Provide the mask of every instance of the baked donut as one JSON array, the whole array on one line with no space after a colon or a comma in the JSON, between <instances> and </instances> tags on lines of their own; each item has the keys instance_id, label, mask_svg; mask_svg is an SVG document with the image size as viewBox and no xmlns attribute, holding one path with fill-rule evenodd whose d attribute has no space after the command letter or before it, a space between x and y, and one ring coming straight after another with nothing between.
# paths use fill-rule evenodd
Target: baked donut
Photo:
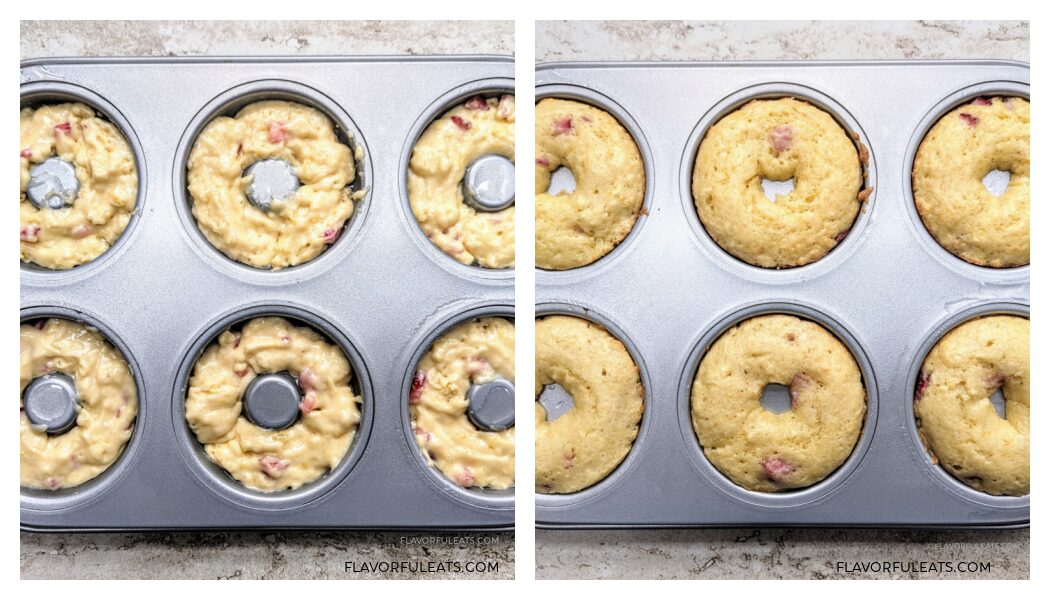
<instances>
[{"instance_id":1,"label":"baked donut","mask_svg":"<svg viewBox=\"0 0 1050 600\"><path fill-rule=\"evenodd\" d=\"M449 479L462 487L475 487L501 490L514 486L514 427L499 432L479 430L468 416L467 390L474 384L483 383L501 377L513 383L515 370L514 359L514 325L504 318L486 317L472 320L457 326L439 338L420 361L413 379L409 399L411 423L418 445L430 464L434 465Z\"/></svg>"},{"instance_id":2,"label":"baked donut","mask_svg":"<svg viewBox=\"0 0 1050 600\"><path fill-rule=\"evenodd\" d=\"M515 225L513 205L502 210L491 212L479 211L465 203L461 186L467 167L477 159L487 155L499 155L513 161L515 156L514 137L515 104L513 95L504 95L497 99L476 96L450 110L428 126L414 146L408 173L408 196L413 213L424 233L436 246L460 262L491 268L511 267L514 263Z\"/></svg>"},{"instance_id":3,"label":"baked donut","mask_svg":"<svg viewBox=\"0 0 1050 600\"><path fill-rule=\"evenodd\" d=\"M733 256L750 264L766 268L785 268L806 265L823 257L842 240L855 221L861 202L871 194L871 189L862 191L862 162L866 162L866 152L858 153L858 148L836 120L826 112L806 102L790 98L751 101L721 119L708 130L700 146L693 170L692 191L701 223L717 244ZM766 196L761 185L763 179L778 181L794 179L794 191L770 201Z\"/></svg>"},{"instance_id":4,"label":"baked donut","mask_svg":"<svg viewBox=\"0 0 1050 600\"><path fill-rule=\"evenodd\" d=\"M99 257L119 238L129 223L137 199L138 181L134 156L126 139L114 124L96 115L93 109L82 103L66 103L21 109L20 115L20 259L50 269L70 269ZM71 205L58 208L38 207L31 202L27 194L31 181L31 169L52 157L58 157L73 165L79 189Z\"/></svg>"},{"instance_id":5,"label":"baked donut","mask_svg":"<svg viewBox=\"0 0 1050 600\"><path fill-rule=\"evenodd\" d=\"M122 453L133 432L137 411L137 392L135 382L127 362L99 331L81 323L59 318L50 318L20 325L20 396L34 379L53 373L63 373L73 378L78 404L76 424L63 434L52 435L33 424L26 415L24 406L20 406L20 484L25 487L52 489L73 487L95 478L111 466Z\"/></svg>"},{"instance_id":6,"label":"baked donut","mask_svg":"<svg viewBox=\"0 0 1050 600\"><path fill-rule=\"evenodd\" d=\"M720 472L741 487L752 491L776 492L809 486L826 478L846 460L858 441L866 409L865 391L855 359L841 341L818 324L789 315L777 314L753 317L725 331L705 353L693 382L691 402L692 424L705 455ZM760 402L764 388L770 383L790 386L791 410L777 415L765 409Z\"/></svg>"},{"instance_id":7,"label":"baked donut","mask_svg":"<svg viewBox=\"0 0 1050 600\"><path fill-rule=\"evenodd\" d=\"M1030 445L1029 403L1030 399L1030 322L1023 317L1001 315L977 318L956 327L937 343L924 360L915 392L914 409L919 434L935 462L956 478L972 488L993 495L1024 496L1030 491L1029 449ZM1000 418L988 398L1001 387L1005 400L1005 418Z\"/></svg>"},{"instance_id":8,"label":"baked donut","mask_svg":"<svg viewBox=\"0 0 1050 600\"><path fill-rule=\"evenodd\" d=\"M536 400L548 384L559 384L573 399L574 407L551 423L546 420L546 411L538 401L535 406L535 428L536 491L540 493L571 493L587 488L604 479L624 460L636 439L644 407L643 402L644 392L637 366L623 343L599 325L578 317L555 315L536 320Z\"/></svg>"},{"instance_id":9,"label":"baked donut","mask_svg":"<svg viewBox=\"0 0 1050 600\"><path fill-rule=\"evenodd\" d=\"M629 234L642 209L646 183L644 168L638 148L632 137L613 116L593 106L570 100L545 98L535 106L536 159L535 176L536 211L536 265L542 269L563 270L587 265L606 255ZM547 193L552 172L563 166L570 169L576 181L576 189L571 193L561 192L554 196Z\"/></svg>"},{"instance_id":10,"label":"baked donut","mask_svg":"<svg viewBox=\"0 0 1050 600\"><path fill-rule=\"evenodd\" d=\"M341 349L310 328L293 325L281 317L260 317L248 321L239 332L226 330L202 354L195 364L185 402L185 417L191 429L212 460L245 486L262 491L293 489L316 480L339 464L351 445L360 421L360 399L350 387L351 367ZM302 394L299 420L283 430L267 429L254 424L242 415L242 397L252 380L260 374L287 372L296 378Z\"/></svg>"},{"instance_id":11,"label":"baked donut","mask_svg":"<svg viewBox=\"0 0 1050 600\"><path fill-rule=\"evenodd\" d=\"M1030 158L1029 101L1016 97L979 97L947 113L926 134L916 154L912 174L913 195L918 212L926 228L939 244L954 255L972 264L1000 268L1029 265L1030 191ZM983 184L982 179L992 170L1010 171L1010 183L1002 195L995 197Z\"/></svg>"},{"instance_id":12,"label":"baked donut","mask_svg":"<svg viewBox=\"0 0 1050 600\"><path fill-rule=\"evenodd\" d=\"M196 138L187 163L187 178L193 213L202 232L211 244L230 258L257 268L279 269L304 263L316 257L337 239L354 210L354 202L364 196L364 190L355 192L349 187L355 179L355 159L361 159L339 140L331 120L317 109L288 101L261 101L246 106L233 117L218 117L208 123ZM273 203L267 212L249 202L246 192L253 178L242 175L248 167L264 159L280 159L290 164L301 184L291 197Z\"/></svg>"}]
</instances>

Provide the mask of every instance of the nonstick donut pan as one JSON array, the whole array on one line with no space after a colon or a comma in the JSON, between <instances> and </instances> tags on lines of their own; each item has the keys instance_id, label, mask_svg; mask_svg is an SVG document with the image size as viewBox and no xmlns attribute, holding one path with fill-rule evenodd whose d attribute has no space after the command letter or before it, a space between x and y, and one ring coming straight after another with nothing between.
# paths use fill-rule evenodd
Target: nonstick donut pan
<instances>
[{"instance_id":1,"label":"nonstick donut pan","mask_svg":"<svg viewBox=\"0 0 1050 600\"><path fill-rule=\"evenodd\" d=\"M566 313L591 318L619 336L637 360L646 389L645 413L637 440L624 462L602 482L572 495L536 494L536 523L547 528L785 526L948 528L1022 528L1029 523L1029 497L996 497L970 489L931 462L916 431L911 405L920 364L936 341L952 327L975 316L996 313L1029 315L1029 267L994 269L969 265L940 247L923 226L913 205L910 177L913 155L928 128L947 111L978 96L1029 96L1029 65L1003 61L897 61L881 62L556 63L537 66L537 97L563 97L593 104L615 116L635 138L645 164L648 183L644 210L630 235L611 253L591 265L566 271L537 270L537 314ZM785 493L751 493L720 474L705 457L692 428L688 405L692 382L705 349L729 326L754 315L781 312L816 321L837 336L854 353L866 388L867 412L857 446L840 468L815 486ZM844 240L824 258L803 267L773 271L751 266L723 251L705 231L692 201L691 182L696 151L709 125L752 98L785 96L804 99L831 113L869 152L865 183L874 189Z\"/></svg>"},{"instance_id":2,"label":"nonstick donut pan","mask_svg":"<svg viewBox=\"0 0 1050 600\"><path fill-rule=\"evenodd\" d=\"M426 239L409 209L404 180L411 150L421 130L451 106L475 95L513 93L513 60L507 56L452 57L100 59L47 59L22 62L20 72L22 107L77 99L90 105L123 130L136 156L140 189L135 215L123 236L100 258L70 271L47 271L23 262L20 279L21 321L60 315L98 327L128 359L137 384L140 409L132 438L120 459L105 474L82 486L54 492L21 488L20 521L23 529L40 531L275 528L446 529L510 529L513 525L513 490L494 492L453 486L422 459L408 425L407 399L417 360L436 337L462 320L490 314L513 315L513 269L491 270L456 263ZM258 493L240 485L209 460L182 417L185 388L197 356L224 327L261 315L278 315L312 327L342 348L353 366L355 391L363 398L361 423L349 452L334 470L316 482L288 492ZM197 133L214 116L231 114L253 100L287 98L325 111L357 154L356 190L364 193L343 233L324 253L306 264L277 271L259 270L230 260L206 241L191 214L185 179L186 159Z\"/></svg>"}]
</instances>

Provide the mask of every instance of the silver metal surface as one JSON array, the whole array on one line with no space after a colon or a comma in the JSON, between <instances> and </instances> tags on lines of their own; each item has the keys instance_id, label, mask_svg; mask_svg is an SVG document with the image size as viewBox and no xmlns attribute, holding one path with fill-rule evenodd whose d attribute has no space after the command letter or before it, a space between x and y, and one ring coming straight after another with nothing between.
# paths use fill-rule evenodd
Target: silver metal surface
<instances>
[{"instance_id":1,"label":"silver metal surface","mask_svg":"<svg viewBox=\"0 0 1050 600\"><path fill-rule=\"evenodd\" d=\"M760 183L764 193L771 202L776 202L779 196L787 195L794 191L794 178L781 181L762 179Z\"/></svg>"},{"instance_id":2,"label":"silver metal surface","mask_svg":"<svg viewBox=\"0 0 1050 600\"><path fill-rule=\"evenodd\" d=\"M573 398L560 384L554 383L545 385L540 394L537 401L543 408L546 414L546 422L552 422L563 416L576 406Z\"/></svg>"},{"instance_id":3,"label":"silver metal surface","mask_svg":"<svg viewBox=\"0 0 1050 600\"><path fill-rule=\"evenodd\" d=\"M646 404L641 431L623 463L605 480L577 494L536 496L538 526L557 528L784 526L955 528L1023 527L1029 523L1029 498L999 498L970 489L933 463L918 435L911 403L920 364L933 344L953 326L979 313L1029 314L1029 267L997 270L966 264L940 247L922 225L912 200L910 175L913 156L926 131L946 112L978 95L1029 95L1029 68L1025 64L1001 61L895 61L875 62L557 63L537 66L537 96L573 98L613 113L637 141L648 176L645 209L630 235L610 254L589 266L560 272L538 270L536 299L539 313L566 312L619 327L616 335L641 361ZM726 478L706 458L690 423L690 390L701 357L722 331L743 319L772 312L794 314L821 324L845 343L859 364L867 397L867 410L859 441L846 462L822 482L805 489L778 494L749 492ZM865 184L875 188L848 234L834 250L817 262L796 269L768 270L748 265L725 252L711 239L698 218L690 189L696 151L708 127L751 98L785 96L800 97L827 111L870 152Z\"/></svg>"},{"instance_id":4,"label":"silver metal surface","mask_svg":"<svg viewBox=\"0 0 1050 600\"><path fill-rule=\"evenodd\" d=\"M760 404L766 410L774 414L781 414L792 409L791 396L789 387L781 384L771 383L765 386L760 397Z\"/></svg>"},{"instance_id":5,"label":"silver metal surface","mask_svg":"<svg viewBox=\"0 0 1050 600\"><path fill-rule=\"evenodd\" d=\"M514 426L514 384L504 379L498 378L492 381L471 385L466 395L468 402L468 417L478 428L488 431L502 431Z\"/></svg>"},{"instance_id":6,"label":"silver metal surface","mask_svg":"<svg viewBox=\"0 0 1050 600\"><path fill-rule=\"evenodd\" d=\"M1006 190L1010 182L1011 174L1007 171L993 169L981 180L985 187L991 194L997 197L1003 194Z\"/></svg>"},{"instance_id":7,"label":"silver metal surface","mask_svg":"<svg viewBox=\"0 0 1050 600\"><path fill-rule=\"evenodd\" d=\"M22 106L75 99L95 107L125 132L135 152L140 182L138 204L127 232L101 259L65 273L21 266L22 321L54 315L83 321L99 328L130 361L139 393L139 410L132 438L117 463L93 481L65 490L20 489L21 528L46 531L177 529L506 529L513 525L513 492L445 489L440 472L422 461L415 439L397 433L406 423L408 390L403 379L432 341L429 334L479 309L512 314L513 271L463 267L434 247L411 217L404 188L407 163L401 160L423 126L450 98L494 88L513 89L513 64L510 58L465 56L453 58L311 58L47 59L21 64ZM184 419L185 392L196 358L221 331L262 315L279 315L312 328L341 348L352 366L351 387L362 397L361 420L348 454L331 472L299 489L267 493L246 489L210 460ZM337 134L359 154L354 190L364 192L342 234L321 256L303 265L275 272L237 264L211 246L197 227L186 190L185 161L199 130L216 116L233 114L248 103L264 99L295 100L323 110L337 126ZM385 85L360 85L364 81L383 81Z\"/></svg>"},{"instance_id":8,"label":"silver metal surface","mask_svg":"<svg viewBox=\"0 0 1050 600\"><path fill-rule=\"evenodd\" d=\"M550 183L546 192L551 195L556 195L562 192L571 194L576 188L576 183L575 178L572 172L568 167L562 166L551 173Z\"/></svg>"},{"instance_id":9,"label":"silver metal surface","mask_svg":"<svg viewBox=\"0 0 1050 600\"><path fill-rule=\"evenodd\" d=\"M244 393L242 401L242 412L253 423L264 428L277 430L287 428L297 420L301 398L301 391L295 379L288 372L262 374L256 377L250 382Z\"/></svg>"},{"instance_id":10,"label":"silver metal surface","mask_svg":"<svg viewBox=\"0 0 1050 600\"><path fill-rule=\"evenodd\" d=\"M514 163L505 157L498 155L485 155L475 160L467 167L462 185L464 200L470 205L479 211L492 212L502 210L514 204L515 197L514 188Z\"/></svg>"},{"instance_id":11,"label":"silver metal surface","mask_svg":"<svg viewBox=\"0 0 1050 600\"><path fill-rule=\"evenodd\" d=\"M244 176L252 178L246 190L246 194L250 202L264 211L269 211L273 203L289 199L297 190L301 184L292 167L288 162L281 159L266 159L255 162L245 170Z\"/></svg>"},{"instance_id":12,"label":"silver metal surface","mask_svg":"<svg viewBox=\"0 0 1050 600\"><path fill-rule=\"evenodd\" d=\"M22 398L24 412L31 423L42 428L49 434L56 435L70 430L76 422L78 410L78 401L75 383L71 377L63 373L53 373L33 379L25 388Z\"/></svg>"},{"instance_id":13,"label":"silver metal surface","mask_svg":"<svg viewBox=\"0 0 1050 600\"><path fill-rule=\"evenodd\" d=\"M30 180L27 190L27 195L32 203L39 208L59 209L72 205L76 198L79 190L79 184L73 164L62 158L53 156L30 168Z\"/></svg>"}]
</instances>

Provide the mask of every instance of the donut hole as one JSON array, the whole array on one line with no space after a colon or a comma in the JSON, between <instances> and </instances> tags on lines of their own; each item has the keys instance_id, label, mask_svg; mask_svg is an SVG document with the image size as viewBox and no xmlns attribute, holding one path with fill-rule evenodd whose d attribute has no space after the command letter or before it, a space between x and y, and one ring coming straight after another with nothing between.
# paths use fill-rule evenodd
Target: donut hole
<instances>
[{"instance_id":1,"label":"donut hole","mask_svg":"<svg viewBox=\"0 0 1050 600\"><path fill-rule=\"evenodd\" d=\"M795 181L793 177L785 180L773 180L765 178L761 178L761 186L765 195L771 202L776 203L779 197L788 195L794 191L795 187Z\"/></svg>"},{"instance_id":2,"label":"donut hole","mask_svg":"<svg viewBox=\"0 0 1050 600\"><path fill-rule=\"evenodd\" d=\"M548 195L554 196L562 192L569 194L573 193L576 189L576 179L571 169L566 166L561 166L550 174L550 182L546 191Z\"/></svg>"},{"instance_id":3,"label":"donut hole","mask_svg":"<svg viewBox=\"0 0 1050 600\"><path fill-rule=\"evenodd\" d=\"M778 383L769 383L763 389L760 398L760 404L765 410L777 415L790 411L792 407L791 402L791 395L789 387Z\"/></svg>"},{"instance_id":4,"label":"donut hole","mask_svg":"<svg viewBox=\"0 0 1050 600\"><path fill-rule=\"evenodd\" d=\"M1006 419L1006 401L1001 385L990 395L989 399L997 415L1002 419Z\"/></svg>"},{"instance_id":5,"label":"donut hole","mask_svg":"<svg viewBox=\"0 0 1050 600\"><path fill-rule=\"evenodd\" d=\"M556 383L552 383L544 386L537 400L546 413L546 420L548 423L553 422L560 418L572 410L575 406L575 402L573 396L560 385Z\"/></svg>"},{"instance_id":6,"label":"donut hole","mask_svg":"<svg viewBox=\"0 0 1050 600\"><path fill-rule=\"evenodd\" d=\"M982 182L986 190L995 197L1001 196L1008 189L1011 179L1011 172L993 168L983 177Z\"/></svg>"}]
</instances>

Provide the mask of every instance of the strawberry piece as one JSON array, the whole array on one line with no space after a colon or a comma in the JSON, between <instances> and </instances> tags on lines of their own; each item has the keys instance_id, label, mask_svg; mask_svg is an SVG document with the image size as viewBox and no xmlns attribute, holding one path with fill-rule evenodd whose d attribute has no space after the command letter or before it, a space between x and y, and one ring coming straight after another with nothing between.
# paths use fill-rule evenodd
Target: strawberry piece
<instances>
[{"instance_id":1,"label":"strawberry piece","mask_svg":"<svg viewBox=\"0 0 1050 600\"><path fill-rule=\"evenodd\" d=\"M960 113L960 118L965 121L968 126L972 127L976 127L980 120L979 118L968 113Z\"/></svg>"},{"instance_id":2,"label":"strawberry piece","mask_svg":"<svg viewBox=\"0 0 1050 600\"><path fill-rule=\"evenodd\" d=\"M81 223L73 227L71 231L71 235L76 238L81 239L87 236L92 232L92 228L90 225Z\"/></svg>"},{"instance_id":3,"label":"strawberry piece","mask_svg":"<svg viewBox=\"0 0 1050 600\"><path fill-rule=\"evenodd\" d=\"M796 466L779 457L769 457L762 461L762 466L767 476L774 481L779 481L791 473L798 469Z\"/></svg>"},{"instance_id":4,"label":"strawberry piece","mask_svg":"<svg viewBox=\"0 0 1050 600\"><path fill-rule=\"evenodd\" d=\"M992 101L986 97L976 97L972 102L972 104L977 105L984 106L988 106L992 105Z\"/></svg>"},{"instance_id":5,"label":"strawberry piece","mask_svg":"<svg viewBox=\"0 0 1050 600\"><path fill-rule=\"evenodd\" d=\"M792 409L796 408L800 396L803 391L810 387L813 383L812 379L803 373L797 373L793 378L789 387L791 401L790 401Z\"/></svg>"},{"instance_id":6,"label":"strawberry piece","mask_svg":"<svg viewBox=\"0 0 1050 600\"><path fill-rule=\"evenodd\" d=\"M470 487L474 485L475 479L470 469L464 466L463 469L457 477L457 482L460 486L465 487Z\"/></svg>"},{"instance_id":7,"label":"strawberry piece","mask_svg":"<svg viewBox=\"0 0 1050 600\"><path fill-rule=\"evenodd\" d=\"M32 151L29 147L22 149L20 152L20 157L24 158L28 158L32 156Z\"/></svg>"},{"instance_id":8,"label":"strawberry piece","mask_svg":"<svg viewBox=\"0 0 1050 600\"><path fill-rule=\"evenodd\" d=\"M315 393L311 391L305 395L303 399L300 403L300 412L305 416L314 410L317 404L317 397Z\"/></svg>"},{"instance_id":9,"label":"strawberry piece","mask_svg":"<svg viewBox=\"0 0 1050 600\"><path fill-rule=\"evenodd\" d=\"M792 136L793 132L791 125L778 125L769 133L768 138L769 143L778 154L783 152L789 149L793 140Z\"/></svg>"},{"instance_id":10,"label":"strawberry piece","mask_svg":"<svg viewBox=\"0 0 1050 600\"><path fill-rule=\"evenodd\" d=\"M323 233L323 239L326 244L332 244L338 237L340 230L339 228L327 227Z\"/></svg>"},{"instance_id":11,"label":"strawberry piece","mask_svg":"<svg viewBox=\"0 0 1050 600\"><path fill-rule=\"evenodd\" d=\"M463 118L454 115L450 117L453 123L459 128L464 131L469 130L472 125L470 121L464 120Z\"/></svg>"},{"instance_id":12,"label":"strawberry piece","mask_svg":"<svg viewBox=\"0 0 1050 600\"><path fill-rule=\"evenodd\" d=\"M541 157L535 160L536 164L545 167L549 167L550 165L549 161L546 159Z\"/></svg>"},{"instance_id":13,"label":"strawberry piece","mask_svg":"<svg viewBox=\"0 0 1050 600\"><path fill-rule=\"evenodd\" d=\"M282 460L275 456L268 455L263 457L259 461L260 465L264 474L271 478L275 479L280 477L290 464L288 461Z\"/></svg>"},{"instance_id":14,"label":"strawberry piece","mask_svg":"<svg viewBox=\"0 0 1050 600\"><path fill-rule=\"evenodd\" d=\"M60 487L61 483L60 479L53 477L49 477L46 481L47 486L51 489L56 489Z\"/></svg>"},{"instance_id":15,"label":"strawberry piece","mask_svg":"<svg viewBox=\"0 0 1050 600\"><path fill-rule=\"evenodd\" d=\"M515 111L515 100L513 95L503 95L500 99L497 108L497 117L506 120L513 116Z\"/></svg>"},{"instance_id":16,"label":"strawberry piece","mask_svg":"<svg viewBox=\"0 0 1050 600\"><path fill-rule=\"evenodd\" d=\"M320 382L318 376L308 367L301 370L298 376L298 382L300 387L303 391L308 393L319 388L319 384Z\"/></svg>"},{"instance_id":17,"label":"strawberry piece","mask_svg":"<svg viewBox=\"0 0 1050 600\"><path fill-rule=\"evenodd\" d=\"M409 400L410 404L415 404L419 403L423 390L427 380L427 376L425 372L418 370L413 377L410 390Z\"/></svg>"},{"instance_id":18,"label":"strawberry piece","mask_svg":"<svg viewBox=\"0 0 1050 600\"><path fill-rule=\"evenodd\" d=\"M285 142L288 139L289 135L284 123L277 121L272 121L269 126L268 135L268 139L270 143L276 144Z\"/></svg>"},{"instance_id":19,"label":"strawberry piece","mask_svg":"<svg viewBox=\"0 0 1050 600\"><path fill-rule=\"evenodd\" d=\"M929 385L933 374L926 372L922 372L919 377L914 394L914 402L919 402L922 398L926 389Z\"/></svg>"},{"instance_id":20,"label":"strawberry piece","mask_svg":"<svg viewBox=\"0 0 1050 600\"><path fill-rule=\"evenodd\" d=\"M465 107L471 110L485 111L489 110L489 105L487 101L481 95L470 98L465 104Z\"/></svg>"},{"instance_id":21,"label":"strawberry piece","mask_svg":"<svg viewBox=\"0 0 1050 600\"><path fill-rule=\"evenodd\" d=\"M54 126L54 129L59 132L66 134L71 134L71 124L68 122L64 122Z\"/></svg>"},{"instance_id":22,"label":"strawberry piece","mask_svg":"<svg viewBox=\"0 0 1050 600\"><path fill-rule=\"evenodd\" d=\"M848 232L849 231L844 231L835 235L834 238L835 242L840 242L847 236Z\"/></svg>"},{"instance_id":23,"label":"strawberry piece","mask_svg":"<svg viewBox=\"0 0 1050 600\"><path fill-rule=\"evenodd\" d=\"M554 129L554 135L560 135L570 133L573 127L573 121L571 117L565 117L555 122Z\"/></svg>"},{"instance_id":24,"label":"strawberry piece","mask_svg":"<svg viewBox=\"0 0 1050 600\"><path fill-rule=\"evenodd\" d=\"M421 438L424 446L428 446L432 440L432 435L428 432L416 426L413 430L414 435Z\"/></svg>"},{"instance_id":25,"label":"strawberry piece","mask_svg":"<svg viewBox=\"0 0 1050 600\"><path fill-rule=\"evenodd\" d=\"M33 224L20 226L20 241L35 242L39 239L40 226Z\"/></svg>"}]
</instances>

